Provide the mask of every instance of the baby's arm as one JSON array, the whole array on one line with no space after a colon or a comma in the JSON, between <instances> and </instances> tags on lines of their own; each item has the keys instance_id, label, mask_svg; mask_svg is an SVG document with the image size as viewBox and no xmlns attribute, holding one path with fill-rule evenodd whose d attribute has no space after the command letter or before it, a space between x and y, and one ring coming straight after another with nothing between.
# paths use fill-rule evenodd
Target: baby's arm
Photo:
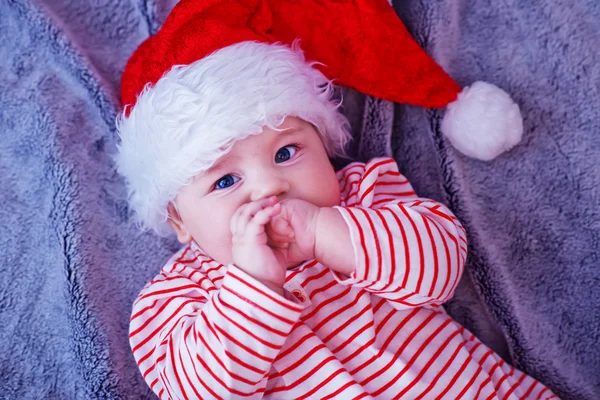
<instances>
[{"instance_id":1,"label":"baby's arm","mask_svg":"<svg viewBox=\"0 0 600 400\"><path fill-rule=\"evenodd\" d=\"M417 198L409 182L398 173L394 159L375 159L362 168L347 168L342 177L349 180L343 195L347 200L347 206L319 212L316 234L316 257L336 272L335 276L342 283L360 286L391 301L396 308L404 308L443 303L451 298L462 273L466 255L466 236L462 225L444 205L431 200Z\"/></svg>"},{"instance_id":2,"label":"baby's arm","mask_svg":"<svg viewBox=\"0 0 600 400\"><path fill-rule=\"evenodd\" d=\"M162 274L142 291L134 306L130 328L130 341L134 356L146 381L160 398L182 399L187 398L222 398L243 397L249 399L262 398L272 364L293 327L299 319L302 308L269 290L266 286L240 269L232 266L227 268L214 262L210 264L193 256L184 254L164 269Z\"/></svg>"}]
</instances>

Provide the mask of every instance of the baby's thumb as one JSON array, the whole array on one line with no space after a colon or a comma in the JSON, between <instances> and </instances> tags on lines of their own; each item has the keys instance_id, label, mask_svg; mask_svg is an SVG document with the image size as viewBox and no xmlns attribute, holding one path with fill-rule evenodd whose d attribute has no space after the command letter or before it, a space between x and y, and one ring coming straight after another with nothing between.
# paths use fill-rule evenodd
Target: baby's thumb
<instances>
[{"instance_id":1,"label":"baby's thumb","mask_svg":"<svg viewBox=\"0 0 600 400\"><path fill-rule=\"evenodd\" d=\"M293 234L293 230L290 224L284 219L276 215L269 223L267 228L273 235L283 237L290 238Z\"/></svg>"}]
</instances>

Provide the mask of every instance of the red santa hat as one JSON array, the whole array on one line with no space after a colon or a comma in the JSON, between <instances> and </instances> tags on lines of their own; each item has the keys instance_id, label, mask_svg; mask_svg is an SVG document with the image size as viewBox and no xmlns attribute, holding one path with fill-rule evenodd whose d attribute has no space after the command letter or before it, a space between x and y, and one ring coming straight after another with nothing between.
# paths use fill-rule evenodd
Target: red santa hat
<instances>
[{"instance_id":1,"label":"red santa hat","mask_svg":"<svg viewBox=\"0 0 600 400\"><path fill-rule=\"evenodd\" d=\"M141 161L140 144L151 139L142 135L124 134L129 116L135 112L141 97L152 97L152 90L172 79L166 75L185 66L205 64L198 68L207 70L234 69L238 61L235 52L217 61L210 57L226 49L238 48L245 43L258 43L275 46L279 44L291 46L298 39L306 57L320 74L340 84L382 99L429 108L447 108L440 130L458 150L469 156L484 160L490 160L520 141L522 134L522 120L518 107L504 91L491 84L479 82L463 89L442 70L420 47L410 35L386 0L349 0L327 1L303 0L181 0L175 7L158 33L141 44L130 59L123 73L121 91L124 113L118 123L122 141L118 158L119 168L130 184L130 197L138 197L135 209L143 214L142 221L152 219L150 215L164 209L166 199L174 197L176 188L190 177L178 182L176 162L167 172L159 166L155 172L148 171L150 165ZM283 106L268 111L302 117L310 121L311 103L318 103L322 96L303 97L301 88L295 87L296 92L289 100L293 107L307 108L304 114L292 112ZM145 151L154 164L161 165L160 152L171 144L158 142ZM160 185L170 179L172 183L162 200L150 207L147 199L166 189ZM299 67L295 70L314 86L325 84L317 77ZM344 126L343 121L329 115L321 118L321 124ZM170 159L182 159L181 148L172 147ZM138 178L145 181L144 185L154 189L142 190L134 181ZM160 100L166 105L178 93L171 93ZM338 144L343 143L348 130L343 127ZM215 121L214 126L204 125L203 130L213 131L220 123ZM265 55L257 54L254 62L259 64ZM313 107L312 111L319 113L318 109L325 107L324 103ZM331 154L335 144L325 142ZM188 151L194 154L204 144ZM303 84L289 81L289 87ZM234 129L246 129L241 122ZM282 98L272 104L286 103ZM146 223L155 229L158 223ZM208 112L201 119L210 120ZM215 96L225 96L222 90ZM246 96L255 96L251 90ZM169 177L156 178L167 173ZM230 96L238 96L234 90Z\"/></svg>"}]
</instances>

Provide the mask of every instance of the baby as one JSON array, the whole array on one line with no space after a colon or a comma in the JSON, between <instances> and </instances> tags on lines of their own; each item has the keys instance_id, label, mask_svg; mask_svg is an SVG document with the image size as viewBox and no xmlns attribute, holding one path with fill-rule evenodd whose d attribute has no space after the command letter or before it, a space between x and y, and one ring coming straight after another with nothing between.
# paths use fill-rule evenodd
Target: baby
<instances>
[{"instance_id":1,"label":"baby","mask_svg":"<svg viewBox=\"0 0 600 400\"><path fill-rule=\"evenodd\" d=\"M129 342L143 378L161 399L218 399L241 398L304 399L557 399L548 388L505 362L447 314L441 304L451 298L463 271L467 246L464 227L444 204L418 197L392 158L377 158L365 164L355 162L336 172L329 158L342 155L349 136L348 122L337 109L331 81L306 61L301 51L281 44L242 41L227 46L188 65L176 65L138 95L134 106L117 121L121 142L116 162L129 187L131 204L143 226L162 234L173 230L184 247L170 258L159 274L143 288L133 306Z\"/></svg>"}]
</instances>

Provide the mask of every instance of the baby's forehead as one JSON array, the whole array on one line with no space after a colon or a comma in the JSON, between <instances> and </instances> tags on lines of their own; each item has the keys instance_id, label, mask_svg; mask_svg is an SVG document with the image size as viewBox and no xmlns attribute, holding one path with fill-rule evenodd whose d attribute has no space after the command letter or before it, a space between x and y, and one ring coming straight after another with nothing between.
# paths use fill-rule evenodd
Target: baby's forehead
<instances>
[{"instance_id":1,"label":"baby's forehead","mask_svg":"<svg viewBox=\"0 0 600 400\"><path fill-rule=\"evenodd\" d=\"M229 166L235 161L237 161L237 157L236 157L230 153L227 153L215 159L211 166L205 171L204 170L204 175L207 175L216 172ZM244 147L243 142L240 147Z\"/></svg>"},{"instance_id":2,"label":"baby's forehead","mask_svg":"<svg viewBox=\"0 0 600 400\"><path fill-rule=\"evenodd\" d=\"M215 174L229 169L234 165L242 165L247 162L248 156L241 156L250 153L251 148L252 149L257 147L250 142L245 140L235 139L229 146L225 151L225 152L211 160L206 160L208 165L207 168L202 171L195 176L194 180L199 180L206 176ZM259 133L252 136L257 136L262 135L262 133Z\"/></svg>"},{"instance_id":3,"label":"baby's forehead","mask_svg":"<svg viewBox=\"0 0 600 400\"><path fill-rule=\"evenodd\" d=\"M302 136L308 134L308 130L312 128L311 124L299 118L293 117L287 117L283 123L276 127L271 127L267 126L263 127L261 132L253 133L233 140L217 155L212 159L205 159L203 163L207 166L194 177L193 181L197 181L208 175L213 175L229 169L233 166L239 166L249 162L265 153L270 153L279 146L283 145L286 139L302 141Z\"/></svg>"}]
</instances>

